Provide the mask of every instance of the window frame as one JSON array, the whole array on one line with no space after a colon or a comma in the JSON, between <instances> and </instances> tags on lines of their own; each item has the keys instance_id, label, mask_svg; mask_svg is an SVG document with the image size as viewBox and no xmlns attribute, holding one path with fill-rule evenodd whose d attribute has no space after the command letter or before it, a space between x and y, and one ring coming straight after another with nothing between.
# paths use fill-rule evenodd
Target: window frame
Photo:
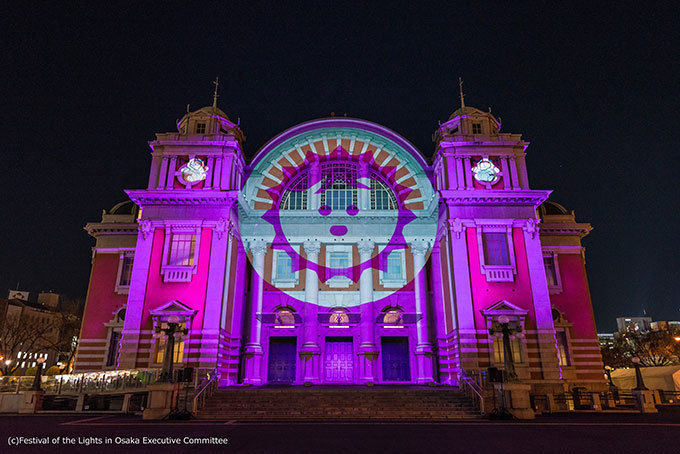
<instances>
[{"instance_id":1,"label":"window frame","mask_svg":"<svg viewBox=\"0 0 680 454\"><path fill-rule=\"evenodd\" d=\"M404 250L393 250L386 256L380 256L386 261L385 266L379 267L379 281L381 285L385 288L399 288L403 287L406 283L406 259ZM397 254L400 256L401 266L401 277L397 279L386 277L387 273L386 274L388 263L389 257L393 254Z\"/></svg>"},{"instance_id":2,"label":"window frame","mask_svg":"<svg viewBox=\"0 0 680 454\"><path fill-rule=\"evenodd\" d=\"M195 133L198 134L206 134L207 128L207 123L202 121L200 121L196 123Z\"/></svg>"},{"instance_id":3,"label":"window frame","mask_svg":"<svg viewBox=\"0 0 680 454\"><path fill-rule=\"evenodd\" d=\"M325 245L325 264L326 274L330 268L330 258L332 253L345 253L348 259L348 264L347 268L351 268L353 265L353 245ZM326 285L332 288L349 288L353 281L345 276L339 276L337 275L330 278L324 277Z\"/></svg>"},{"instance_id":4,"label":"window frame","mask_svg":"<svg viewBox=\"0 0 680 454\"><path fill-rule=\"evenodd\" d=\"M123 295L127 295L129 292L130 285L132 278L132 271L133 273L135 250L133 249L121 249L119 255L119 261L115 284L115 293ZM121 285L121 280L123 276L124 266L125 259L131 259L132 261L130 272L130 282L126 285Z\"/></svg>"},{"instance_id":5,"label":"window frame","mask_svg":"<svg viewBox=\"0 0 680 454\"><path fill-rule=\"evenodd\" d=\"M278 279L278 259L280 255L286 255L290 257L291 261L291 267L293 267L294 262L300 255L300 245L290 245L297 252L296 256L292 257L284 250L273 250L272 261L272 274L271 283L278 288L295 288L299 283L299 270L293 271L294 279Z\"/></svg>"},{"instance_id":6,"label":"window frame","mask_svg":"<svg viewBox=\"0 0 680 454\"><path fill-rule=\"evenodd\" d=\"M559 265L558 255L557 251L549 250L543 250L543 258L544 268L546 272L546 282L548 286L549 294L559 294L563 292L563 287ZM547 270L545 266L545 258L552 258L553 263L553 267L555 275L555 279L556 283L553 285L548 281L547 274Z\"/></svg>"}]
</instances>

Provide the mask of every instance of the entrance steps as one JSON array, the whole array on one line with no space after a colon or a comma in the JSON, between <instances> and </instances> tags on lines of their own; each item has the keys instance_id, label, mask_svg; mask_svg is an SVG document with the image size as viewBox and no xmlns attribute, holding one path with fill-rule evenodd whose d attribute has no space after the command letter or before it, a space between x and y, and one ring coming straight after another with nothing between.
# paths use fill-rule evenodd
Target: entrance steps
<instances>
[{"instance_id":1,"label":"entrance steps","mask_svg":"<svg viewBox=\"0 0 680 454\"><path fill-rule=\"evenodd\" d=\"M337 420L441 420L479 418L479 413L473 406L472 402L459 389L452 387L373 387L296 387L276 388L270 387L254 388L246 387L219 389L207 400L203 409L198 412L197 417L203 419L257 420Z\"/></svg>"}]
</instances>

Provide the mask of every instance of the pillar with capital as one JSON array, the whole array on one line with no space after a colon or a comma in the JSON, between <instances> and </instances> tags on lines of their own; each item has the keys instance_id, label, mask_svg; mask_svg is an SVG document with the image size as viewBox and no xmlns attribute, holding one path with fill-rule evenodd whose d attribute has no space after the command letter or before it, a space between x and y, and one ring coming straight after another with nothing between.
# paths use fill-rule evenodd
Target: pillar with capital
<instances>
[{"instance_id":1,"label":"pillar with capital","mask_svg":"<svg viewBox=\"0 0 680 454\"><path fill-rule=\"evenodd\" d=\"M317 316L318 309L319 281L317 273L313 266L306 266L305 289L305 299L303 329L303 344L300 351L300 357L303 363L304 372L304 376L303 380L305 384L312 384L320 382L319 372L320 358L320 349L318 345ZM314 264L318 264L318 260L321 244L319 241L307 241L303 243L307 261Z\"/></svg>"},{"instance_id":2,"label":"pillar with capital","mask_svg":"<svg viewBox=\"0 0 680 454\"><path fill-rule=\"evenodd\" d=\"M434 382L433 371L433 351L428 330L427 293L427 288L425 264L425 257L429 249L429 243L426 241L417 241L410 244L413 259L415 276L414 283L415 308L417 317L416 328L416 335L417 339L415 352L417 364L417 383L430 383Z\"/></svg>"},{"instance_id":3,"label":"pillar with capital","mask_svg":"<svg viewBox=\"0 0 680 454\"><path fill-rule=\"evenodd\" d=\"M263 303L265 256L267 250L267 246L266 242L260 240L252 241L248 245L253 257L252 261L253 267L250 294L250 325L248 342L245 347L245 369L244 384L260 385L263 381L261 368L262 362L263 351L261 343L261 331L262 327L261 318Z\"/></svg>"},{"instance_id":4,"label":"pillar with capital","mask_svg":"<svg viewBox=\"0 0 680 454\"><path fill-rule=\"evenodd\" d=\"M375 246L374 241L360 241L357 246L360 257L360 261L362 268L360 276L360 313L361 317L360 328L360 334L361 342L359 348L359 381L367 384L372 385L374 381L375 369L377 363L378 349L375 343L375 320L373 308L373 269L371 262Z\"/></svg>"}]
</instances>

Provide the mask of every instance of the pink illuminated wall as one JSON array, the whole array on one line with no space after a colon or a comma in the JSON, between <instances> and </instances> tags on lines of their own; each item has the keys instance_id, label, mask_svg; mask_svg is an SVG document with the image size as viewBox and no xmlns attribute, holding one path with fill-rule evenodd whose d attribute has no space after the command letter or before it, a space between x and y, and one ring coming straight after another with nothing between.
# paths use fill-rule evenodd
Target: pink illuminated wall
<instances>
[{"instance_id":1,"label":"pink illuminated wall","mask_svg":"<svg viewBox=\"0 0 680 454\"><path fill-rule=\"evenodd\" d=\"M107 339L107 328L104 324L110 322L113 317L113 313L122 307L127 301L127 295L121 295L114 292L120 259L118 254L96 254L93 263L90 283L87 298L87 304L84 314L81 335L81 339Z\"/></svg>"},{"instance_id":2,"label":"pink illuminated wall","mask_svg":"<svg viewBox=\"0 0 680 454\"><path fill-rule=\"evenodd\" d=\"M572 336L576 338L595 338L596 331L585 268L580 254L558 254L558 265L562 282L563 293L551 295L552 305L564 313L568 321L573 323Z\"/></svg>"},{"instance_id":3,"label":"pink illuminated wall","mask_svg":"<svg viewBox=\"0 0 680 454\"><path fill-rule=\"evenodd\" d=\"M188 307L197 310L191 328L198 330L202 328L203 312L204 307L210 258L210 253L212 230L207 228L202 230L197 272L189 283L164 283L161 273L161 265L165 235L165 231L157 228L154 233L149 275L147 283L142 324L143 329L151 328L150 311L172 300L178 300Z\"/></svg>"},{"instance_id":4,"label":"pink illuminated wall","mask_svg":"<svg viewBox=\"0 0 680 454\"><path fill-rule=\"evenodd\" d=\"M513 304L529 311L526 322L526 327L530 329L534 328L533 317L533 310L531 285L529 277L524 239L522 230L518 228L513 228L513 235L514 251L517 269L514 282L487 282L485 276L481 272L479 260L479 252L475 228L468 228L466 232L469 255L470 274L474 309L475 325L477 329L485 329L485 320L480 311L489 307L501 300L507 300Z\"/></svg>"}]
</instances>

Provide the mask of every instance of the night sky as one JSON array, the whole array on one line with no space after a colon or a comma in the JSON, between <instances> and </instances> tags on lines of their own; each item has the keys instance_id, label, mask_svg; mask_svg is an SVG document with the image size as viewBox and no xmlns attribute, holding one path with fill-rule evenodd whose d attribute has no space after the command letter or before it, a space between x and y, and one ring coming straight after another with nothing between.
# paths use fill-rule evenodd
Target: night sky
<instances>
[{"instance_id":1,"label":"night sky","mask_svg":"<svg viewBox=\"0 0 680 454\"><path fill-rule=\"evenodd\" d=\"M173 131L189 102L193 110L212 103L213 78L221 77L219 106L234 120L240 117L248 158L276 134L300 122L335 113L366 119L385 125L412 141L428 158L433 153L432 132L460 105L457 79L463 77L467 104L502 117L504 132L521 133L530 143L527 160L532 188L555 190L551 199L575 211L579 221L592 223L594 230L584 241L591 291L599 332L614 330L616 316L647 314L657 320L680 319L680 305L675 284L680 274L680 255L677 234L680 217L678 208L680 65L679 9L670 2L608 3L604 12L592 4L533 2L522 8L516 2L428 3L426 8L392 1L381 6L316 2L305 5L288 2L274 6L250 2L178 3L176 8L144 2L112 5L109 9L55 7L46 3L12 2L17 10L2 10L2 156L7 166L0 183L3 214L0 248L0 289L51 290L84 297L89 277L92 240L83 229L86 222L100 220L102 211L127 198L122 189L146 187L150 158L147 143L158 132Z\"/></svg>"}]
</instances>

